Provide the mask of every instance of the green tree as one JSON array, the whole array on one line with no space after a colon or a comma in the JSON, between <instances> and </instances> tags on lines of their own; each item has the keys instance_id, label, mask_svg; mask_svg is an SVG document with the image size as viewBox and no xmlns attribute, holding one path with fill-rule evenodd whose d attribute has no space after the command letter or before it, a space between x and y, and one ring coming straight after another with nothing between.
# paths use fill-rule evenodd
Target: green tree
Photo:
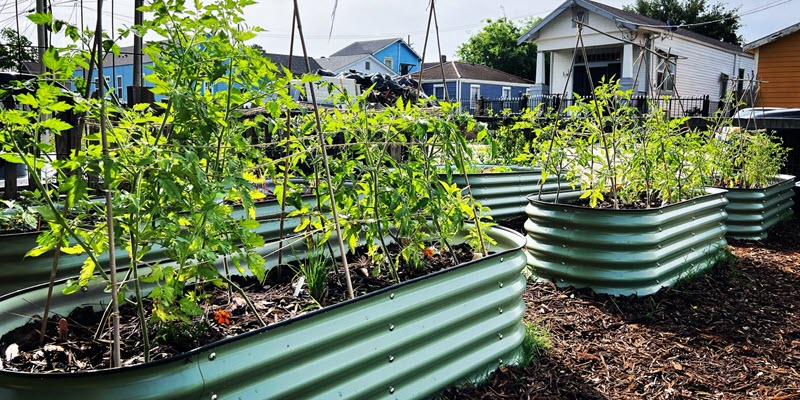
<instances>
[{"instance_id":1,"label":"green tree","mask_svg":"<svg viewBox=\"0 0 800 400\"><path fill-rule=\"evenodd\" d=\"M532 43L528 42L518 45L517 39L538 23L541 19L527 19L516 23L504 17L496 20L486 19L486 24L481 31L469 38L467 42L460 45L456 51L457 57L462 61L485 65L512 74L531 80L535 79L536 65L536 46Z\"/></svg>"},{"instance_id":2,"label":"green tree","mask_svg":"<svg viewBox=\"0 0 800 400\"><path fill-rule=\"evenodd\" d=\"M636 0L635 4L624 6L624 10L653 18L676 25L689 25L685 29L725 42L740 45L743 39L737 33L741 25L740 18L737 14L739 7L728 9L721 2L711 5L705 0ZM693 25L689 24L703 24L701 25Z\"/></svg>"},{"instance_id":3,"label":"green tree","mask_svg":"<svg viewBox=\"0 0 800 400\"><path fill-rule=\"evenodd\" d=\"M32 62L37 60L37 53L30 40L24 36L18 35L16 31L10 28L3 28L0 32L0 70L19 70L23 62Z\"/></svg>"}]
</instances>

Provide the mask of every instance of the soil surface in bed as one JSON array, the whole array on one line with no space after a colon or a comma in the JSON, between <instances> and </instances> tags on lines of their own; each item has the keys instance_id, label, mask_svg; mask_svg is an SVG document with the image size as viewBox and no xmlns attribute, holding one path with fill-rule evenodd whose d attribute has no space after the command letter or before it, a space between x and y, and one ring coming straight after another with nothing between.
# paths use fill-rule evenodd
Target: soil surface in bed
<instances>
[{"instance_id":1,"label":"soil surface in bed","mask_svg":"<svg viewBox=\"0 0 800 400\"><path fill-rule=\"evenodd\" d=\"M482 385L448 390L442 399L800 399L800 221L796 218L773 229L765 241L729 241L733 253L738 259L726 265L719 265L703 275L651 296L640 298L597 295L588 290L557 288L549 283L529 283L525 296L527 307L525 320L535 322L549 331L552 344L530 368L502 367Z\"/></svg>"},{"instance_id":2,"label":"soil surface in bed","mask_svg":"<svg viewBox=\"0 0 800 400\"><path fill-rule=\"evenodd\" d=\"M109 328L97 341L93 338L102 316L100 311L87 306L78 308L65 315L53 315L49 317L45 345L39 346L41 317L34 318L0 338L0 369L38 373L73 372L108 368L111 342ZM200 295L209 297L202 305L203 313L188 323L150 324L151 360L164 359L218 340L263 327L244 298L238 292L207 285ZM319 304L310 296L307 286L296 289L300 276L290 265L270 270L264 285L254 278L231 277L244 291L252 304L267 325L280 322L319 308ZM397 274L402 282L473 260L474 252L467 243L451 246L459 261L454 262L450 251L442 251L437 245L420 252L425 268L415 269L401 264ZM385 272L377 277L373 272L373 264L363 245L347 258L355 295L358 296L396 284ZM141 329L135 306L129 302L120 307L121 321L121 357L123 366L144 363ZM328 290L321 303L326 306L347 300L346 284L342 273L330 272ZM401 247L395 244L387 246L390 253L397 254ZM146 315L150 318L149 308L146 303Z\"/></svg>"}]
</instances>

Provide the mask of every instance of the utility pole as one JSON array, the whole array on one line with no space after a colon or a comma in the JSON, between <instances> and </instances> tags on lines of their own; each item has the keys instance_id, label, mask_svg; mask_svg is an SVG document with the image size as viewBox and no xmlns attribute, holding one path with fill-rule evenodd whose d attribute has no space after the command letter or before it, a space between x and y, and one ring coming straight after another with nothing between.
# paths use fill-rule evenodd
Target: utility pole
<instances>
[{"instance_id":1,"label":"utility pole","mask_svg":"<svg viewBox=\"0 0 800 400\"><path fill-rule=\"evenodd\" d=\"M143 86L142 77L142 50L143 44L142 37L136 33L134 37L133 56L133 79L134 95L138 96L137 88ZM143 0L134 0L134 24L138 26L143 23L143 13L138 9L143 6Z\"/></svg>"},{"instance_id":2,"label":"utility pole","mask_svg":"<svg viewBox=\"0 0 800 400\"><path fill-rule=\"evenodd\" d=\"M37 41L39 60L39 72L41 73L45 71L43 60L44 53L47 48L47 31L45 25L37 24ZM36 0L36 13L46 13L45 1L47 0Z\"/></svg>"}]
</instances>

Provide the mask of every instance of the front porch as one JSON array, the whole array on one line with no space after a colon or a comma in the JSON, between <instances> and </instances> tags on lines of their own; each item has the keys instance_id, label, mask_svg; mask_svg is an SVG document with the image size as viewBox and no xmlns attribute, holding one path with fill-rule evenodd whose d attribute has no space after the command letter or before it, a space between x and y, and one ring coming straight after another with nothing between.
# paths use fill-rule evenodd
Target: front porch
<instances>
[{"instance_id":1,"label":"front porch","mask_svg":"<svg viewBox=\"0 0 800 400\"><path fill-rule=\"evenodd\" d=\"M582 49L562 49L538 52L535 84L531 92L531 97L546 95L570 95L574 93L580 96L588 96L592 94L592 88L600 85L602 81L607 81L611 79L619 79L623 90L633 89L636 83L635 95L644 94L646 86L646 73L641 62L633 61L639 59L641 51L630 44L615 45L611 44L585 48L585 57ZM545 84L545 73L549 71L549 85ZM549 65L550 71L545 70L548 65L546 58L550 60Z\"/></svg>"}]
</instances>

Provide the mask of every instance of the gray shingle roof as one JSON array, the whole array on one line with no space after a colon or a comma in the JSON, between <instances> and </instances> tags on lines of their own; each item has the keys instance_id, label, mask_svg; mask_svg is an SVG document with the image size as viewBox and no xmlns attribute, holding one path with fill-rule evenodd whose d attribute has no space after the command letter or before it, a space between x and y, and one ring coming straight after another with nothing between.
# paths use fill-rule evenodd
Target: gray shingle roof
<instances>
[{"instance_id":1,"label":"gray shingle roof","mask_svg":"<svg viewBox=\"0 0 800 400\"><path fill-rule=\"evenodd\" d=\"M127 46L125 47L120 47L120 55L116 56L109 54L104 61L104 67L129 65L133 64L133 46ZM152 62L151 58L144 53L142 56L142 63L145 64Z\"/></svg>"},{"instance_id":2,"label":"gray shingle roof","mask_svg":"<svg viewBox=\"0 0 800 400\"><path fill-rule=\"evenodd\" d=\"M797 23L788 27L763 37L747 44L743 48L748 51L759 47L772 42L786 36L790 35L795 32L800 31L800 23Z\"/></svg>"},{"instance_id":3,"label":"gray shingle roof","mask_svg":"<svg viewBox=\"0 0 800 400\"><path fill-rule=\"evenodd\" d=\"M533 82L523 78L480 64L475 64L456 61L450 61L443 64L445 79L449 80L458 79L465 79L504 82L520 84L533 84ZM421 70L422 80L438 79L442 79L442 69L437 62L434 66ZM412 77L419 79L421 73L412 73Z\"/></svg>"},{"instance_id":4,"label":"gray shingle roof","mask_svg":"<svg viewBox=\"0 0 800 400\"><path fill-rule=\"evenodd\" d=\"M293 55L291 61L291 67L290 71L295 75L301 75L305 73L315 73L318 69L322 68L318 62L313 58L309 58L309 63L311 70L307 72L304 58L303 56ZM289 67L289 57L288 55L273 53L262 53L262 54L280 67Z\"/></svg>"},{"instance_id":5,"label":"gray shingle roof","mask_svg":"<svg viewBox=\"0 0 800 400\"><path fill-rule=\"evenodd\" d=\"M338 70L364 58L370 56L366 54L358 54L360 55L338 56L333 56L325 58L321 58L315 59L321 67L329 70L334 71Z\"/></svg>"},{"instance_id":6,"label":"gray shingle roof","mask_svg":"<svg viewBox=\"0 0 800 400\"><path fill-rule=\"evenodd\" d=\"M403 39L397 38L391 38L389 39L382 39L366 41L360 41L354 42L347 46L332 54L331 57L342 56L363 55L372 54L392 44L397 41Z\"/></svg>"}]
</instances>

